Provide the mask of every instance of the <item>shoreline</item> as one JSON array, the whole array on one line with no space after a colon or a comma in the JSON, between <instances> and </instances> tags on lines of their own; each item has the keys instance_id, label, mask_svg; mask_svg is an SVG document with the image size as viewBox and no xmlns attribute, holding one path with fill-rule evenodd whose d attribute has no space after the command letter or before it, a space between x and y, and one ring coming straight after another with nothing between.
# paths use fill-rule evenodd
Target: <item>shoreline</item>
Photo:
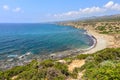
<instances>
[{"instance_id":1,"label":"shoreline","mask_svg":"<svg viewBox=\"0 0 120 80\"><path fill-rule=\"evenodd\" d=\"M2 66L1 64L1 68L8 69L14 66L17 66L24 65L30 62L31 60L36 59L39 61L41 61L47 59L54 59L58 60L68 57L73 56L73 57L80 54L91 54L97 51L107 48L107 40L106 40L104 35L103 37L103 34L96 33L94 30L88 29L90 30L83 28L79 27L75 25L68 25L78 29L84 29L85 30L85 34L89 36L93 39L93 45L85 49L77 49L64 51L53 53L52 53L48 55L45 55L41 56L43 55L37 56L39 55L34 55L31 59L27 60L26 57L22 59L16 59L18 58L13 59L13 63L12 61L6 61L8 60L4 61L8 63L8 65L4 65ZM17 60L15 63L14 60ZM10 63L12 64L9 64Z\"/></svg>"},{"instance_id":2,"label":"shoreline","mask_svg":"<svg viewBox=\"0 0 120 80\"><path fill-rule=\"evenodd\" d=\"M49 57L56 58L56 59L60 59L71 56L75 56L81 54L83 54L95 48L97 44L97 40L96 37L95 37L88 32L87 31L86 29L85 34L89 36L90 36L93 41L93 45L87 48L83 49L70 50L59 52L53 53L49 55Z\"/></svg>"},{"instance_id":3,"label":"shoreline","mask_svg":"<svg viewBox=\"0 0 120 80\"><path fill-rule=\"evenodd\" d=\"M102 34L97 33L93 28L90 28L77 25L73 24L65 23L61 24L60 25L70 26L74 28L81 29L85 30L87 35L88 35L93 38L94 41L95 39L96 43L92 45L92 49L91 47L87 49L84 49L85 52L81 53L77 53L80 54L91 54L104 49L107 48L109 48L110 43L109 45L109 43L110 41L104 37L110 37L108 35ZM113 40L113 39L112 38L112 40Z\"/></svg>"},{"instance_id":4,"label":"shoreline","mask_svg":"<svg viewBox=\"0 0 120 80\"><path fill-rule=\"evenodd\" d=\"M91 34L94 38L95 36L96 41L96 45L91 49L90 49L87 51L81 54L91 54L104 49L107 48L107 40L101 35L97 33L92 31L93 30L85 30L89 33L87 34Z\"/></svg>"},{"instance_id":5,"label":"shoreline","mask_svg":"<svg viewBox=\"0 0 120 80\"><path fill-rule=\"evenodd\" d=\"M53 59L57 60L62 59L64 58L73 56L74 57L75 56L83 53L90 50L96 46L96 38L88 33L89 32L85 31L85 34L89 36L93 42L92 43L90 47L83 49L78 49L80 48L76 49L75 49L63 51L52 53L48 55L44 54L46 55L41 55L37 56L39 55L34 55L30 52L27 53L16 57L14 58L4 60L0 60L0 70L4 70L9 69L15 66L21 66L26 64L30 62L35 59L39 61L45 60L48 59ZM30 59L26 59L29 57L32 57Z\"/></svg>"},{"instance_id":6,"label":"shoreline","mask_svg":"<svg viewBox=\"0 0 120 80\"><path fill-rule=\"evenodd\" d=\"M115 48L116 46L114 37L110 35L105 34L101 34L99 33L95 30L93 30L95 29L91 27L93 26L88 26L86 27L85 25L85 27L73 24L65 24L63 25L68 25L78 29L82 29L86 30L87 34L93 36L96 40L96 45L91 49L90 49L87 51L83 53L79 53L82 54L91 54L104 49L107 48Z\"/></svg>"},{"instance_id":7,"label":"shoreline","mask_svg":"<svg viewBox=\"0 0 120 80\"><path fill-rule=\"evenodd\" d=\"M91 38L93 42L93 43L90 47L83 49L76 49L63 51L52 53L48 55L39 55L41 56L35 55L31 55L33 54L29 52L23 55L16 57L18 58L9 59L1 61L0 60L1 64L0 65L1 65L0 69L8 69L13 67L14 66L19 66L24 65L28 63L32 60L36 59L36 60L40 61L48 59L53 59L57 60L62 59L68 57L75 56L86 52L92 50L90 49L94 49L95 45L96 47L97 41L96 37L95 37L86 31L85 30L85 34L91 37ZM30 57L28 56L32 56L32 58L27 60L27 57ZM3 64L6 63L8 64Z\"/></svg>"}]
</instances>

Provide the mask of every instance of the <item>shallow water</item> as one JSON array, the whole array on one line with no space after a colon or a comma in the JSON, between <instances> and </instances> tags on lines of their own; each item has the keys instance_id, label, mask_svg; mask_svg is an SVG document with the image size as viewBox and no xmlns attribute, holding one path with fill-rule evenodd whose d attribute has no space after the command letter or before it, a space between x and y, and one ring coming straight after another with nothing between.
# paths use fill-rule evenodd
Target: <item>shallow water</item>
<instances>
[{"instance_id":1,"label":"shallow water","mask_svg":"<svg viewBox=\"0 0 120 80\"><path fill-rule=\"evenodd\" d=\"M12 57L17 57L26 54L27 52L31 52L33 54L40 55L49 54L62 51L78 49L84 49L89 47L93 45L93 41L89 35L83 33L85 33L85 30L82 30L78 29L68 26L64 26L53 24L21 24L3 23L5 24L0 24L0 60L3 60Z\"/></svg>"}]
</instances>

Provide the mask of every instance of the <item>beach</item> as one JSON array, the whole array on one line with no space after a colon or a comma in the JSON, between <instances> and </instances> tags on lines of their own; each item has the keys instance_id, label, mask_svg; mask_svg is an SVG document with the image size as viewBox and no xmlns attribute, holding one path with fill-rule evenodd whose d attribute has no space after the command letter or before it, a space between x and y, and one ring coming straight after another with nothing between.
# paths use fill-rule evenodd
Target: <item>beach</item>
<instances>
[{"instance_id":1,"label":"beach","mask_svg":"<svg viewBox=\"0 0 120 80\"><path fill-rule=\"evenodd\" d=\"M92 53L102 50L106 48L113 48L117 47L117 44L115 44L116 42L115 38L113 37L115 36L105 34L101 34L95 31L93 28L89 27L90 28L87 27L83 29L87 30L88 34L90 34L95 37L97 41L96 46L88 51L87 51L84 53L82 54Z\"/></svg>"},{"instance_id":2,"label":"beach","mask_svg":"<svg viewBox=\"0 0 120 80\"><path fill-rule=\"evenodd\" d=\"M113 48L118 47L116 43L116 41L114 37L114 36L106 34L101 34L96 31L92 26L82 26L74 24L68 23L61 23L63 24L60 23L59 25L64 25L71 26L75 28L82 29L86 30L86 34L92 37L90 38L93 38L94 42L94 44L90 47L86 49L82 49L81 52L79 49L75 51L76 50L72 51L66 51L55 53L53 53L54 57L56 57L57 55L57 58L59 54L60 55L59 58L70 56L74 56L80 54L91 54L104 49L107 48Z\"/></svg>"},{"instance_id":3,"label":"beach","mask_svg":"<svg viewBox=\"0 0 120 80\"><path fill-rule=\"evenodd\" d=\"M107 41L104 36L97 33L91 30L87 30L87 32L96 38L96 45L91 49L83 53L84 54L90 54L103 49L107 48Z\"/></svg>"},{"instance_id":4,"label":"beach","mask_svg":"<svg viewBox=\"0 0 120 80\"><path fill-rule=\"evenodd\" d=\"M92 48L82 53L79 54L91 54L104 49L107 48L114 48L119 47L119 45L115 43L117 42L114 36L106 34L101 34L96 31L92 26L82 26L71 23L67 23L63 25L67 25L72 26L79 29L82 29L86 30L87 34L92 35L96 40L96 45Z\"/></svg>"}]
</instances>

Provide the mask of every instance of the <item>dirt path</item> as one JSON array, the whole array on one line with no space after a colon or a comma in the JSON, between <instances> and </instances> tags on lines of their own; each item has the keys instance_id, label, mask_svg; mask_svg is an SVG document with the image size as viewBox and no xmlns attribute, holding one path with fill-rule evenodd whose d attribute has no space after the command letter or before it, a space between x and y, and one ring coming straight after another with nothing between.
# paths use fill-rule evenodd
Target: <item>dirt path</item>
<instances>
[{"instance_id":1,"label":"dirt path","mask_svg":"<svg viewBox=\"0 0 120 80\"><path fill-rule=\"evenodd\" d=\"M68 65L68 68L69 72L74 72L72 71L76 68L79 68L85 64L85 60L73 60L71 64ZM82 75L83 77L83 72L79 72L78 74L78 78L76 79L69 78L68 80L81 80Z\"/></svg>"},{"instance_id":2,"label":"dirt path","mask_svg":"<svg viewBox=\"0 0 120 80\"><path fill-rule=\"evenodd\" d=\"M80 67L85 64L85 60L73 60L71 64L69 65L68 66L68 70L71 72L75 69L73 68Z\"/></svg>"}]
</instances>

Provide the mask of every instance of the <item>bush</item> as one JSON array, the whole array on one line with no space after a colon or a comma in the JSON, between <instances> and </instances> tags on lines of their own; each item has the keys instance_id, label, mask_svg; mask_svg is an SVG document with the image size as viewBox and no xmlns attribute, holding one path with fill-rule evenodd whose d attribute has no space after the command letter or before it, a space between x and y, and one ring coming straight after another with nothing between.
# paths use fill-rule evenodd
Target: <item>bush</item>
<instances>
[{"instance_id":1,"label":"bush","mask_svg":"<svg viewBox=\"0 0 120 80\"><path fill-rule=\"evenodd\" d=\"M92 56L92 54L81 54L76 57L76 58L82 60L80 59L85 59L89 56Z\"/></svg>"},{"instance_id":2,"label":"bush","mask_svg":"<svg viewBox=\"0 0 120 80\"><path fill-rule=\"evenodd\" d=\"M27 66L27 67L32 68L37 68L38 66L39 65L37 60L32 60Z\"/></svg>"},{"instance_id":3,"label":"bush","mask_svg":"<svg viewBox=\"0 0 120 80\"><path fill-rule=\"evenodd\" d=\"M105 27L107 26L98 26L97 29L101 31L106 30Z\"/></svg>"},{"instance_id":4,"label":"bush","mask_svg":"<svg viewBox=\"0 0 120 80\"><path fill-rule=\"evenodd\" d=\"M73 71L73 72L78 73L80 70L80 68L75 67Z\"/></svg>"},{"instance_id":5,"label":"bush","mask_svg":"<svg viewBox=\"0 0 120 80\"><path fill-rule=\"evenodd\" d=\"M65 64L57 62L54 66L55 68L59 70L64 74L67 76L69 75L68 68L69 67Z\"/></svg>"},{"instance_id":6,"label":"bush","mask_svg":"<svg viewBox=\"0 0 120 80\"><path fill-rule=\"evenodd\" d=\"M64 60L68 63L66 64L70 64L72 62L73 58L64 58Z\"/></svg>"},{"instance_id":7,"label":"bush","mask_svg":"<svg viewBox=\"0 0 120 80\"><path fill-rule=\"evenodd\" d=\"M103 66L101 66L98 68L91 68L86 70L84 77L85 79L94 80L120 80L120 63L115 64L117 63L113 64L116 66L114 67L112 67L108 65L107 67L107 64Z\"/></svg>"},{"instance_id":8,"label":"bush","mask_svg":"<svg viewBox=\"0 0 120 80\"><path fill-rule=\"evenodd\" d=\"M105 60L115 60L120 59L120 49L119 48L113 49L115 48L109 48L111 49L108 48L106 49L105 49L96 53L95 53L93 57L94 57L95 61L99 63Z\"/></svg>"},{"instance_id":9,"label":"bush","mask_svg":"<svg viewBox=\"0 0 120 80\"><path fill-rule=\"evenodd\" d=\"M48 68L46 78L49 80L65 80L65 75L64 75L58 70L54 68Z\"/></svg>"},{"instance_id":10,"label":"bush","mask_svg":"<svg viewBox=\"0 0 120 80\"><path fill-rule=\"evenodd\" d=\"M74 72L73 72L69 74L71 75L70 76L75 79L77 79L78 73Z\"/></svg>"},{"instance_id":11,"label":"bush","mask_svg":"<svg viewBox=\"0 0 120 80\"><path fill-rule=\"evenodd\" d=\"M50 59L51 60L46 60L40 63L40 65L44 67L45 68L54 66L54 61Z\"/></svg>"},{"instance_id":12,"label":"bush","mask_svg":"<svg viewBox=\"0 0 120 80\"><path fill-rule=\"evenodd\" d=\"M4 79L3 78L3 73L4 72L0 71L0 80Z\"/></svg>"},{"instance_id":13,"label":"bush","mask_svg":"<svg viewBox=\"0 0 120 80\"><path fill-rule=\"evenodd\" d=\"M23 73L20 73L17 79L17 80L21 79L22 80L33 80L34 77L34 79L35 80L35 78L39 77L37 75L37 70L35 69L30 69L32 70L21 72Z\"/></svg>"},{"instance_id":14,"label":"bush","mask_svg":"<svg viewBox=\"0 0 120 80\"><path fill-rule=\"evenodd\" d=\"M3 71L3 76L5 79L9 79L9 78L17 75L26 70L28 68L25 66L18 66L16 67L15 67L11 69L4 72Z\"/></svg>"},{"instance_id":15,"label":"bush","mask_svg":"<svg viewBox=\"0 0 120 80\"><path fill-rule=\"evenodd\" d=\"M88 59L85 64L85 65L80 68L83 70L85 69L85 73L83 77L85 80L120 80L120 48L115 48L117 49L111 48L110 49L106 49L96 52L90 59L90 60Z\"/></svg>"}]
</instances>

